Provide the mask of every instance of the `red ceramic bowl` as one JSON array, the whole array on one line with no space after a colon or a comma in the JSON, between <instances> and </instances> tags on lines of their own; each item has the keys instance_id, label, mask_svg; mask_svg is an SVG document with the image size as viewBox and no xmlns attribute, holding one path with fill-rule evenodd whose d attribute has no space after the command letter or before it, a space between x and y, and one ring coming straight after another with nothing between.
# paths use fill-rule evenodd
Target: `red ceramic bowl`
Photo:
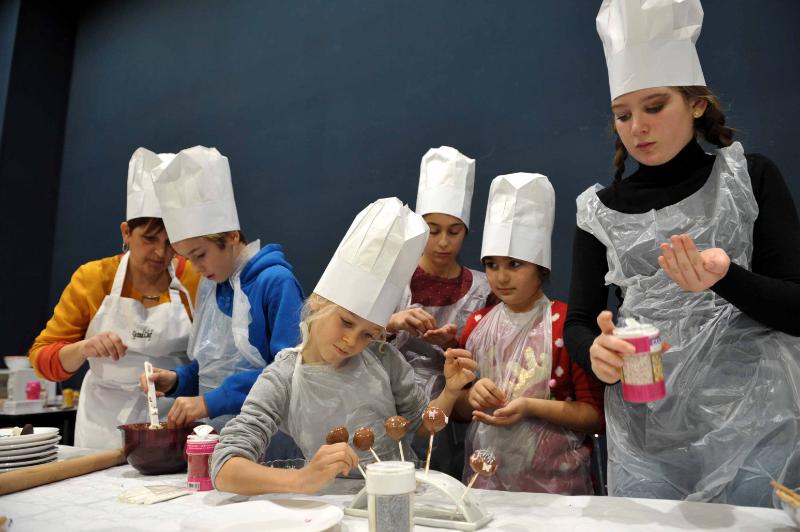
<instances>
[{"instance_id":1,"label":"red ceramic bowl","mask_svg":"<svg viewBox=\"0 0 800 532\"><path fill-rule=\"evenodd\" d=\"M147 475L154 475L174 473L185 471L187 466L185 451L186 436L193 433L193 428L199 424L194 423L178 428L167 428L167 423L161 423L161 429L149 429L149 423L139 423L118 426L124 433L124 450L128 463L141 473Z\"/></svg>"}]
</instances>

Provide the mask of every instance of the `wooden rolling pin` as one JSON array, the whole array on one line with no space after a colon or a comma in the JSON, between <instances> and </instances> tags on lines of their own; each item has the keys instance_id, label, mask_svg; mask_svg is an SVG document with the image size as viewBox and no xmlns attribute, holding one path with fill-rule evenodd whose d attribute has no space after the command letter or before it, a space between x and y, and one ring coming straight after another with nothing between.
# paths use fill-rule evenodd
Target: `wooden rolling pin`
<instances>
[{"instance_id":1,"label":"wooden rolling pin","mask_svg":"<svg viewBox=\"0 0 800 532\"><path fill-rule=\"evenodd\" d=\"M59 462L55 462L28 467L13 471L0 474L0 496L86 474L122 464L126 462L124 451L121 447L120 449L98 452L90 455L69 459Z\"/></svg>"}]
</instances>

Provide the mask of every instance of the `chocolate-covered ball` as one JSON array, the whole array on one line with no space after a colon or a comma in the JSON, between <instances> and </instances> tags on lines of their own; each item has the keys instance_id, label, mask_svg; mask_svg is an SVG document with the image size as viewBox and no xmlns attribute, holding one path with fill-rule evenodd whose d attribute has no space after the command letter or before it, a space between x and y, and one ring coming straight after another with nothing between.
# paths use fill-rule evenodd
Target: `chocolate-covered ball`
<instances>
[{"instance_id":1,"label":"chocolate-covered ball","mask_svg":"<svg viewBox=\"0 0 800 532\"><path fill-rule=\"evenodd\" d=\"M496 460L493 454L489 451L484 449L485 450L477 450L473 452L470 458L470 465L473 471L478 474L484 476L490 476L495 473L497 466Z\"/></svg>"},{"instance_id":2,"label":"chocolate-covered ball","mask_svg":"<svg viewBox=\"0 0 800 532\"><path fill-rule=\"evenodd\" d=\"M337 443L346 443L349 439L349 433L346 427L342 426L338 426L333 429L329 431L326 437L326 443L330 445Z\"/></svg>"},{"instance_id":3,"label":"chocolate-covered ball","mask_svg":"<svg viewBox=\"0 0 800 532\"><path fill-rule=\"evenodd\" d=\"M353 437L353 442L354 446L360 450L364 451L368 451L372 447L374 443L374 433L370 428L366 427L362 427L357 429Z\"/></svg>"},{"instance_id":4,"label":"chocolate-covered ball","mask_svg":"<svg viewBox=\"0 0 800 532\"><path fill-rule=\"evenodd\" d=\"M402 416L392 416L385 421L384 427L389 437L395 441L400 441L406 434L410 423L408 419Z\"/></svg>"},{"instance_id":5,"label":"chocolate-covered ball","mask_svg":"<svg viewBox=\"0 0 800 532\"><path fill-rule=\"evenodd\" d=\"M428 406L423 414L422 421L424 427L431 435L442 430L448 422L448 418L441 409L435 406Z\"/></svg>"}]
</instances>

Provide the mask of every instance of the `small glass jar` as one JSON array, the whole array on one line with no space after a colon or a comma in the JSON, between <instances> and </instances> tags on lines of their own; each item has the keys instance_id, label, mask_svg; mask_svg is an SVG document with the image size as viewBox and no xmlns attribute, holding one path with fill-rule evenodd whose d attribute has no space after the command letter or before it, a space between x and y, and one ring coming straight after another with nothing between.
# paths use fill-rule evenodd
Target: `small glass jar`
<instances>
[{"instance_id":1,"label":"small glass jar","mask_svg":"<svg viewBox=\"0 0 800 532\"><path fill-rule=\"evenodd\" d=\"M366 489L368 496L368 520L370 532L411 532L414 527L413 494L416 488L415 472L413 463L409 462L385 461L369 464L366 469Z\"/></svg>"}]
</instances>

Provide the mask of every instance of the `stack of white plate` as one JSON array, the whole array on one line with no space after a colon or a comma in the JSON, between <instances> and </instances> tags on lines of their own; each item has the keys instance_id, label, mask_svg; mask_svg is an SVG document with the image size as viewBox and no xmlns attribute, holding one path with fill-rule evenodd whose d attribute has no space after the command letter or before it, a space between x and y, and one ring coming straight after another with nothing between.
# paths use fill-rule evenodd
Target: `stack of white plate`
<instances>
[{"instance_id":1,"label":"stack of white plate","mask_svg":"<svg viewBox=\"0 0 800 532\"><path fill-rule=\"evenodd\" d=\"M50 427L34 427L34 434L13 436L11 427L0 429L0 473L34 465L55 461L57 457L57 445L61 437L58 433L59 429Z\"/></svg>"}]
</instances>

